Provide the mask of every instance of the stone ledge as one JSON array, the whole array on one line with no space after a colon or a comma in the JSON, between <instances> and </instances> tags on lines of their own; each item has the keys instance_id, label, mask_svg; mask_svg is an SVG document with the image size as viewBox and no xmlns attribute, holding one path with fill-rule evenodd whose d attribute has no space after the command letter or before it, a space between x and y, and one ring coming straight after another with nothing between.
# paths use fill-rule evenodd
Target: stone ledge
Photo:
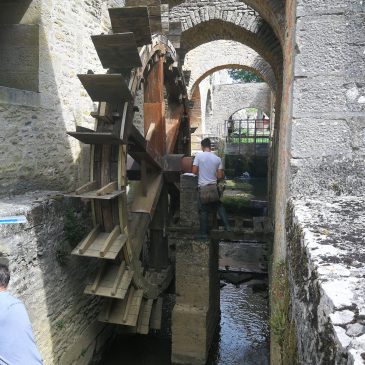
<instances>
[{"instance_id":1,"label":"stone ledge","mask_svg":"<svg viewBox=\"0 0 365 365\"><path fill-rule=\"evenodd\" d=\"M319 200L294 200L288 205L287 218L287 236L289 247L289 258L290 280L292 284L292 296L293 312L297 327L299 342L299 353L303 363L315 363L319 365L331 360L337 364L363 364L363 358L365 351L365 286L364 282L365 272L365 201L363 197L342 196L335 198L329 198L325 201Z\"/></svg>"}]
</instances>

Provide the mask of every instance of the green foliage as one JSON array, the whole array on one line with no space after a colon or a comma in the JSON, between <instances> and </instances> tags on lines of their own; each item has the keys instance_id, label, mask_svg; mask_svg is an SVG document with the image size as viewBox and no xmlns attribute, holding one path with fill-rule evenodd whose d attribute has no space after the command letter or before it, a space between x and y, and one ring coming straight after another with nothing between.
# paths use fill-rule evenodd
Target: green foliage
<instances>
[{"instance_id":1,"label":"green foliage","mask_svg":"<svg viewBox=\"0 0 365 365\"><path fill-rule=\"evenodd\" d=\"M64 328L65 324L66 323L62 320L58 320L60 321L57 321L55 325L58 330L62 330Z\"/></svg>"},{"instance_id":2,"label":"green foliage","mask_svg":"<svg viewBox=\"0 0 365 365\"><path fill-rule=\"evenodd\" d=\"M245 83L253 83L264 82L261 77L260 77L253 72L248 70L242 69L229 69L228 72L231 78L237 81L239 81Z\"/></svg>"},{"instance_id":3,"label":"green foliage","mask_svg":"<svg viewBox=\"0 0 365 365\"><path fill-rule=\"evenodd\" d=\"M245 208L250 207L250 202L253 197L251 194L247 194L243 193L242 194L238 194L234 196L224 196L221 200L227 212L229 213L238 215L241 214L244 209Z\"/></svg>"},{"instance_id":4,"label":"green foliage","mask_svg":"<svg viewBox=\"0 0 365 365\"><path fill-rule=\"evenodd\" d=\"M273 269L271 289L271 297L272 301L271 306L270 324L271 334L274 342L279 346L281 365L297 365L297 344L295 326L295 322L291 319L290 310L291 302L290 297L288 275L286 264L287 263L284 262L274 265Z\"/></svg>"},{"instance_id":5,"label":"green foliage","mask_svg":"<svg viewBox=\"0 0 365 365\"><path fill-rule=\"evenodd\" d=\"M227 189L242 190L248 193L251 193L253 189L252 185L244 181L239 181L227 179L226 181L226 185Z\"/></svg>"}]
</instances>

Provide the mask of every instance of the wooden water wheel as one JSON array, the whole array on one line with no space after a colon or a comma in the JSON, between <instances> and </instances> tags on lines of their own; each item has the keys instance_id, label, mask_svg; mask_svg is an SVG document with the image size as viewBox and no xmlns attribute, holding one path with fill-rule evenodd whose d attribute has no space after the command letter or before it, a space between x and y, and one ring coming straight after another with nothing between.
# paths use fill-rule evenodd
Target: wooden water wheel
<instances>
[{"instance_id":1,"label":"wooden water wheel","mask_svg":"<svg viewBox=\"0 0 365 365\"><path fill-rule=\"evenodd\" d=\"M175 189L182 169L184 156L190 155L190 133L185 104L186 89L179 65L176 51L165 35L151 34L151 28L159 28L156 16L148 7L126 7L109 9L113 34L93 36L92 40L104 68L108 69L106 74L87 73L78 77L93 101L98 102L98 111L91 114L97 121L95 130L79 127L73 132L68 133L82 142L91 145L90 181L75 191L71 196L91 199L94 228L74 250L72 254L97 258L103 261L99 271L86 288L85 293L105 297L104 306L98 320L127 326L139 333L147 334L150 328L158 329L161 321L162 301L160 296L169 285L174 274L169 259L166 225L169 202L168 188ZM142 107L144 116L141 126L134 116L136 111L141 112ZM149 247L147 257L143 254L148 243ZM143 96L143 102L138 102L137 98Z\"/></svg>"}]
</instances>

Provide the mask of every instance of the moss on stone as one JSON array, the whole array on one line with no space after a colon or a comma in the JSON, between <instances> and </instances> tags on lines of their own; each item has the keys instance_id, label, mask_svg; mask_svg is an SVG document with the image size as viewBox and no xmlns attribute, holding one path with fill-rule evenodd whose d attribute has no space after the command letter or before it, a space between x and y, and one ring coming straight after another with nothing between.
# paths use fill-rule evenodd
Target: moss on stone
<instances>
[{"instance_id":1,"label":"moss on stone","mask_svg":"<svg viewBox=\"0 0 365 365\"><path fill-rule=\"evenodd\" d=\"M274 354L279 360L281 365L295 365L298 363L297 358L297 343L295 322L291 317L291 305L288 275L287 266L285 262L274 265L272 272L271 295L271 308L270 323L272 344L274 348L278 348L280 353L281 354Z\"/></svg>"}]
</instances>

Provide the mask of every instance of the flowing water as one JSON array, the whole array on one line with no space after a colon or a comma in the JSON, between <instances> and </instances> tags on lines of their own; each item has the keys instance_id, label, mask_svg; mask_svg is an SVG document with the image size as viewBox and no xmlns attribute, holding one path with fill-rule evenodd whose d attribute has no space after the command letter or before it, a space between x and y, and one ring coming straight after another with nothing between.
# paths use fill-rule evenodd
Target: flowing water
<instances>
[{"instance_id":1,"label":"flowing water","mask_svg":"<svg viewBox=\"0 0 365 365\"><path fill-rule=\"evenodd\" d=\"M221 309L221 320L207 365L269 365L268 288L261 284L267 281L262 274L245 283L237 285L227 283L222 287L220 299ZM99 363L101 365L171 365L171 338L155 335L143 336L135 335L127 337L117 337L107 352ZM267 246L259 242L221 242L220 247L220 267L233 268L234 270L243 268L253 272L262 272L267 264ZM256 199L266 199L266 179L249 179L248 182L253 189L249 189Z\"/></svg>"},{"instance_id":2,"label":"flowing water","mask_svg":"<svg viewBox=\"0 0 365 365\"><path fill-rule=\"evenodd\" d=\"M221 321L208 365L268 365L269 361L268 308L267 292L255 292L248 283L235 286L229 283L221 289ZM155 336L137 336L117 338L108 352L101 361L100 365L170 365L171 343L169 339Z\"/></svg>"}]
</instances>

